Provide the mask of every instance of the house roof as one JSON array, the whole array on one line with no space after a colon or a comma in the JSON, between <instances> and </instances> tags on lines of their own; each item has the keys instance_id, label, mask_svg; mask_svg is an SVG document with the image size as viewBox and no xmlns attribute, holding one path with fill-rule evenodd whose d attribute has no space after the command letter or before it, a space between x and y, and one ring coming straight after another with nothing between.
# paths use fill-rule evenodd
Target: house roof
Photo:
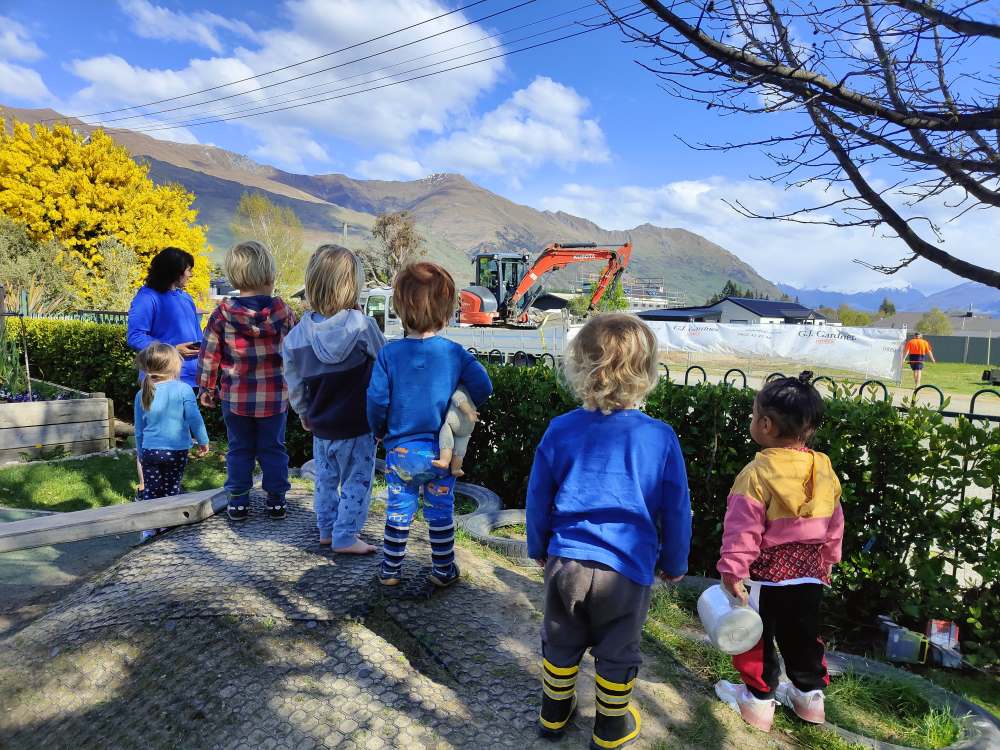
<instances>
[{"instance_id":1,"label":"house roof","mask_svg":"<svg viewBox=\"0 0 1000 750\"><path fill-rule=\"evenodd\" d=\"M823 318L823 316L812 309L795 302L754 299L734 297L727 297L722 301L728 301L741 307L761 317L774 318L808 319L812 317Z\"/></svg>"},{"instance_id":2,"label":"house roof","mask_svg":"<svg viewBox=\"0 0 1000 750\"><path fill-rule=\"evenodd\" d=\"M694 307L670 308L642 311L638 316L650 320L684 321L705 320L719 320L722 315L718 305L723 301L728 301L741 307L762 318L779 318L789 320L826 319L821 314L809 308L795 302L763 300L732 297L727 297L714 305Z\"/></svg>"}]
</instances>

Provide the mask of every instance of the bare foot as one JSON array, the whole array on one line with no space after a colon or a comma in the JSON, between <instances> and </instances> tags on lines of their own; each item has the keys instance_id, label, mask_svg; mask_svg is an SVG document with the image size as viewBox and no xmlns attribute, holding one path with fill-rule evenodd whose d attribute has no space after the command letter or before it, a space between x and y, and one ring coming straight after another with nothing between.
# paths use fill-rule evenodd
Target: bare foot
<instances>
[{"instance_id":1,"label":"bare foot","mask_svg":"<svg viewBox=\"0 0 1000 750\"><path fill-rule=\"evenodd\" d=\"M447 468L451 462L440 459L435 459L431 462L433 466L440 468Z\"/></svg>"},{"instance_id":2,"label":"bare foot","mask_svg":"<svg viewBox=\"0 0 1000 750\"><path fill-rule=\"evenodd\" d=\"M451 474L456 477L461 477L465 475L465 473L461 468L451 469Z\"/></svg>"},{"instance_id":3,"label":"bare foot","mask_svg":"<svg viewBox=\"0 0 1000 750\"><path fill-rule=\"evenodd\" d=\"M324 538L320 537L319 544L322 546L331 546L332 542L332 538Z\"/></svg>"},{"instance_id":4,"label":"bare foot","mask_svg":"<svg viewBox=\"0 0 1000 750\"><path fill-rule=\"evenodd\" d=\"M356 539L354 543L347 547L339 548L334 548L333 552L345 554L366 555L375 552L377 548L374 546L359 539Z\"/></svg>"}]
</instances>

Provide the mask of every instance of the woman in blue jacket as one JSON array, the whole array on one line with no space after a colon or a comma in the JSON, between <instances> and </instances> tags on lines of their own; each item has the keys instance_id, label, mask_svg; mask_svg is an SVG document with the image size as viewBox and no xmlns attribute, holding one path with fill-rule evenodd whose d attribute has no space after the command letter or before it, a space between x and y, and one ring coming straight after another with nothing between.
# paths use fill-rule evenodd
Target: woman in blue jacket
<instances>
[{"instance_id":1,"label":"woman in blue jacket","mask_svg":"<svg viewBox=\"0 0 1000 750\"><path fill-rule=\"evenodd\" d=\"M174 345L183 358L180 380L194 388L196 384L198 354L203 336L200 318L193 299L184 289L191 277L194 264L192 255L178 248L168 247L158 253L151 262L145 285L138 291L131 304L128 317L127 344L134 350L141 351L154 342L159 342Z\"/></svg>"}]
</instances>

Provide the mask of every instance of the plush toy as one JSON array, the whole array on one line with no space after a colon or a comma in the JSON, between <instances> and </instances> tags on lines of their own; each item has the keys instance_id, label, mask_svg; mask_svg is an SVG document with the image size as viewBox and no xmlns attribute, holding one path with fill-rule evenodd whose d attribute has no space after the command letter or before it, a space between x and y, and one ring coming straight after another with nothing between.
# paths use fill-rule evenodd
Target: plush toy
<instances>
[{"instance_id":1,"label":"plush toy","mask_svg":"<svg viewBox=\"0 0 1000 750\"><path fill-rule=\"evenodd\" d=\"M431 462L435 466L441 468L451 468L451 474L458 477L465 475L462 466L471 434L478 419L478 414L465 388L461 386L453 393L447 415L439 433L439 458Z\"/></svg>"}]
</instances>

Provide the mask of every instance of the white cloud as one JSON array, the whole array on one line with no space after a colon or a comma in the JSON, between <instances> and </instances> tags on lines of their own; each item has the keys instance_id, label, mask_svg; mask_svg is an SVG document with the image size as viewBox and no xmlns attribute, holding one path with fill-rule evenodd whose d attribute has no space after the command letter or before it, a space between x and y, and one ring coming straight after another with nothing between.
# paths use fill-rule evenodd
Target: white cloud
<instances>
[{"instance_id":1,"label":"white cloud","mask_svg":"<svg viewBox=\"0 0 1000 750\"><path fill-rule=\"evenodd\" d=\"M321 145L311 138L305 129L294 127L270 127L261 130L262 142L250 155L260 161L267 162L291 171L301 171L305 169L306 159L323 163L331 161L328 153Z\"/></svg>"},{"instance_id":2,"label":"white cloud","mask_svg":"<svg viewBox=\"0 0 1000 750\"><path fill-rule=\"evenodd\" d=\"M0 16L0 59L13 60L34 61L40 59L45 55L31 38L24 26L8 17Z\"/></svg>"},{"instance_id":3,"label":"white cloud","mask_svg":"<svg viewBox=\"0 0 1000 750\"><path fill-rule=\"evenodd\" d=\"M390 180L415 180L426 176L430 173L415 159L395 154L382 153L377 155L371 159L360 162L355 169L358 175L369 179Z\"/></svg>"},{"instance_id":4,"label":"white cloud","mask_svg":"<svg viewBox=\"0 0 1000 750\"><path fill-rule=\"evenodd\" d=\"M73 62L68 68L89 83L68 102L72 112L95 111L179 95L292 64L431 18L450 10L439 0L381 0L377 4L360 0L286 0L281 15L282 25L256 32L252 44L207 60L194 59L176 68L144 69L112 54ZM274 150L268 134L278 127L300 128L309 132L315 141L337 136L370 147L398 150L417 133L445 133L454 122L466 120L477 98L495 83L505 64L499 59L430 78L239 121L239 125L261 133L261 150ZM489 32L479 25L472 25L392 53L223 102L211 102L216 96L235 93L339 64L463 24L469 19L459 12L385 40L273 75L262 75L236 88L170 103L174 106L204 102L198 106L153 116L175 122L222 117L269 103L266 98L282 95L281 103L296 104L309 97L330 97L409 78L405 71L433 60L403 65L405 61L451 46L476 41ZM202 13L184 15L152 5L148 0L122 0L124 6L145 20L142 33L168 35L188 34L190 39L217 50L219 24ZM181 31L178 18L197 22ZM118 127L131 127L128 120L108 124ZM374 70L393 65L391 70Z\"/></svg>"},{"instance_id":5,"label":"white cloud","mask_svg":"<svg viewBox=\"0 0 1000 750\"><path fill-rule=\"evenodd\" d=\"M228 19L208 11L201 11L191 14L171 10L161 6L154 5L148 0L119 0L119 5L132 21L132 28L135 33L144 38L172 41L191 42L205 47L217 53L223 51L223 44L218 34L219 30L228 31L247 38L254 38L254 31L245 23Z\"/></svg>"},{"instance_id":6,"label":"white cloud","mask_svg":"<svg viewBox=\"0 0 1000 750\"><path fill-rule=\"evenodd\" d=\"M569 166L580 163L598 163L608 161L609 155L603 132L596 120L584 118L590 103L573 89L545 77L537 77L529 86L516 92L496 109L481 116L468 128L451 134L428 147L422 160L435 166L435 171L458 171L474 173L508 174L536 168L548 162Z\"/></svg>"},{"instance_id":7,"label":"white cloud","mask_svg":"<svg viewBox=\"0 0 1000 750\"><path fill-rule=\"evenodd\" d=\"M17 64L12 61L34 61L44 57L44 53L31 38L29 33L23 25L5 16L0 16L0 94L23 100L34 101L51 99L51 94L39 73L34 69Z\"/></svg>"},{"instance_id":8,"label":"white cloud","mask_svg":"<svg viewBox=\"0 0 1000 750\"><path fill-rule=\"evenodd\" d=\"M818 187L790 192L762 182L714 177L706 179L673 182L653 187L629 186L606 188L568 183L556 194L540 199L543 207L586 217L610 229L629 229L646 222L661 226L683 228L708 238L750 264L766 278L806 287L819 287L849 291L910 284L926 291L940 290L964 281L922 259L890 278L851 262L856 258L891 265L910 253L899 239L886 237L887 230L848 229L744 218L724 204L722 200L737 201L760 213L781 212L830 200ZM966 260L992 267L995 263L995 238L1000 235L1000 215L995 211L970 212L954 223L945 223L950 214L943 199L933 206L926 205L921 209L941 224L945 241L943 249ZM945 196L954 204L956 196Z\"/></svg>"},{"instance_id":9,"label":"white cloud","mask_svg":"<svg viewBox=\"0 0 1000 750\"><path fill-rule=\"evenodd\" d=\"M36 100L49 98L51 95L42 78L37 71L24 67L0 61L0 92L23 100Z\"/></svg>"},{"instance_id":10,"label":"white cloud","mask_svg":"<svg viewBox=\"0 0 1000 750\"><path fill-rule=\"evenodd\" d=\"M536 169L549 162L568 168L580 163L602 163L608 160L609 154L602 129L596 120L584 117L590 103L573 89L546 77L536 77L528 87L517 91L497 108L476 118L467 126L456 130L419 150L418 158L385 152L360 163L357 168L361 175L386 179L410 179L435 172L506 175L516 180L518 174Z\"/></svg>"}]
</instances>

